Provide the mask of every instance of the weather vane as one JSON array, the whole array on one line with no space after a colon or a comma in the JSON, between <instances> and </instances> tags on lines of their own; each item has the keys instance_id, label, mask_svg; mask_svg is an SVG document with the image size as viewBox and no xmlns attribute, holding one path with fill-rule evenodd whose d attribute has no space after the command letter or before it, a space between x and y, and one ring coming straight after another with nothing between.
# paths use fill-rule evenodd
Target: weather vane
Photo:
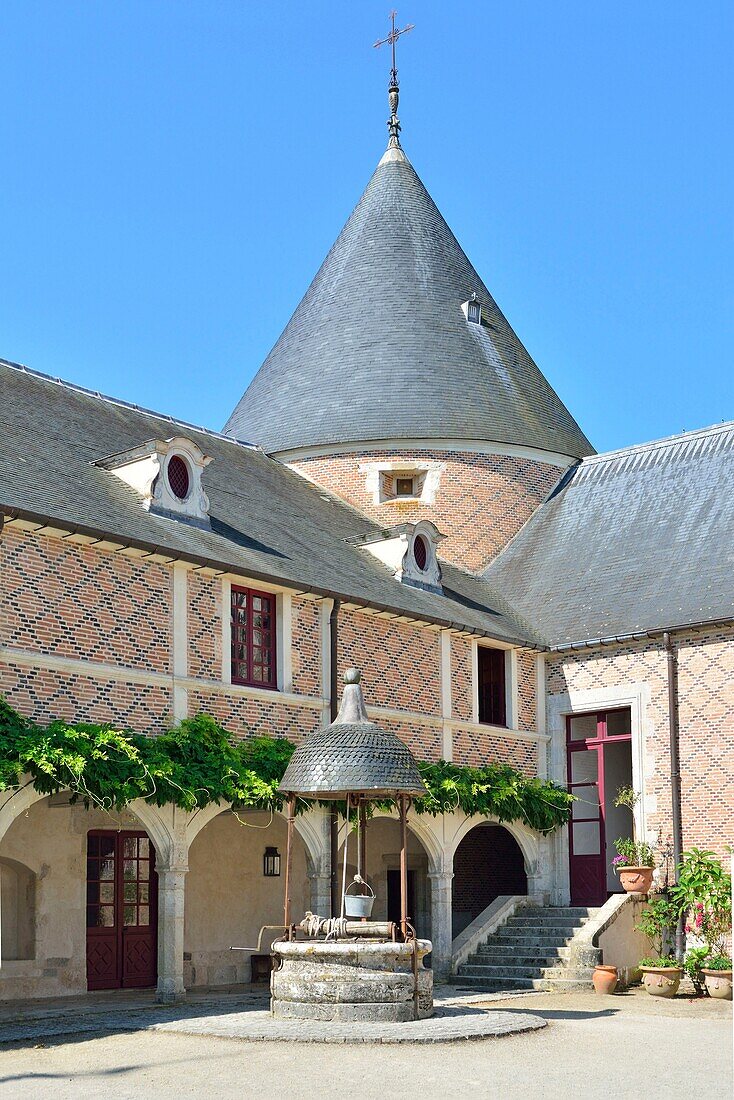
<instances>
[{"instance_id":1,"label":"weather vane","mask_svg":"<svg viewBox=\"0 0 734 1100\"><path fill-rule=\"evenodd\" d=\"M390 83L388 93L391 116L387 123L390 135L389 146L399 146L399 132L401 128L397 113L399 98L399 86L396 59L396 45L400 36L414 29L414 24L409 24L401 29L396 29L395 22L397 13L394 9L390 14L391 22L391 30L387 37L374 43L374 48L378 48L385 44L390 44L392 52L392 63Z\"/></svg>"}]
</instances>

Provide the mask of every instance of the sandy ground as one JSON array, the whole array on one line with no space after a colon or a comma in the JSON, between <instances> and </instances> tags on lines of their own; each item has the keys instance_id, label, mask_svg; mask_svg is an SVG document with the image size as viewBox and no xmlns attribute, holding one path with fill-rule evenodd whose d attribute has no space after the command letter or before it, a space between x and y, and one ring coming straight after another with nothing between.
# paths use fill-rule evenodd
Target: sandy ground
<instances>
[{"instance_id":1,"label":"sandy ground","mask_svg":"<svg viewBox=\"0 0 734 1100\"><path fill-rule=\"evenodd\" d=\"M550 1025L542 1031L520 1036L432 1046L330 1046L287 1043L258 1043L148 1031L0 1047L0 1098L75 1098L98 1094L110 1098L250 1098L301 1100L391 1100L397 1098L487 1097L502 1100L531 1097L595 1100L612 1097L682 1100L708 1094L732 1096L732 1004L707 1000L692 1002L680 997L669 1003L638 992L614 997L542 994L503 1000L500 1007L543 1015Z\"/></svg>"}]
</instances>

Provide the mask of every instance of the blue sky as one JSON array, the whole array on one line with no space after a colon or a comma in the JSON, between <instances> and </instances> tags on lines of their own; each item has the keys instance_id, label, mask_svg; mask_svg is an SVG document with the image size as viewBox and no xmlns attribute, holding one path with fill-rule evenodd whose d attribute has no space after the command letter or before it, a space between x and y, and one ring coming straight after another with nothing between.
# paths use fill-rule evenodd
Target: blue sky
<instances>
[{"instance_id":1,"label":"blue sky","mask_svg":"<svg viewBox=\"0 0 734 1100\"><path fill-rule=\"evenodd\" d=\"M2 263L0 267L0 357L218 429L281 331L364 187L386 143L388 52L370 47L388 29L388 3L249 3L244 0L4 0L0 12L3 105L0 114ZM599 450L608 449L734 418L732 234L731 50L734 6L727 2L554 3L439 3L411 0L398 20L417 24L399 53L404 147L445 217L525 345Z\"/></svg>"}]
</instances>

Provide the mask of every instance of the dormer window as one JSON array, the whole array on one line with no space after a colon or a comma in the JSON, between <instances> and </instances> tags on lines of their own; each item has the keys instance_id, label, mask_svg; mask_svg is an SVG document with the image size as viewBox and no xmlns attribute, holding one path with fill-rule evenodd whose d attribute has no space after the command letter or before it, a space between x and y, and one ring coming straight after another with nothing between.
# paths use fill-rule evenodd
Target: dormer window
<instances>
[{"instance_id":1,"label":"dormer window","mask_svg":"<svg viewBox=\"0 0 734 1100\"><path fill-rule=\"evenodd\" d=\"M481 325L482 321L482 311L481 304L477 299L476 294L472 294L470 298L462 304L462 310L468 322L474 324Z\"/></svg>"},{"instance_id":2,"label":"dormer window","mask_svg":"<svg viewBox=\"0 0 734 1100\"><path fill-rule=\"evenodd\" d=\"M441 592L441 571L436 552L438 543L445 537L431 522L423 520L416 524L404 523L373 534L349 538L348 542L363 547L386 565L396 579L405 584L435 592Z\"/></svg>"},{"instance_id":3,"label":"dormer window","mask_svg":"<svg viewBox=\"0 0 734 1100\"><path fill-rule=\"evenodd\" d=\"M98 461L96 465L109 471L133 488L140 496L142 506L153 514L184 520L209 528L209 501L201 482L202 473L212 459L205 455L194 441L185 437L175 437L164 440L150 440L133 449L113 455Z\"/></svg>"},{"instance_id":4,"label":"dormer window","mask_svg":"<svg viewBox=\"0 0 734 1100\"><path fill-rule=\"evenodd\" d=\"M424 537L418 534L413 541L413 556L418 569L423 572L426 570L428 561L428 548Z\"/></svg>"},{"instance_id":5,"label":"dormer window","mask_svg":"<svg viewBox=\"0 0 734 1100\"><path fill-rule=\"evenodd\" d=\"M170 489L179 500L184 501L188 497L190 489L190 481L189 470L186 462L178 453L170 456L166 465L166 475Z\"/></svg>"}]
</instances>

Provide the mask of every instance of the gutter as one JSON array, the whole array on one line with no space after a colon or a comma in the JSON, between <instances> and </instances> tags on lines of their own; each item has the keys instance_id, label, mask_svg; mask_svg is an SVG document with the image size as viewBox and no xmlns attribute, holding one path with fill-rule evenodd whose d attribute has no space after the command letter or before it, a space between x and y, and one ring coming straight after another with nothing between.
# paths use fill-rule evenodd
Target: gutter
<instances>
[{"instance_id":1,"label":"gutter","mask_svg":"<svg viewBox=\"0 0 734 1100\"><path fill-rule=\"evenodd\" d=\"M340 600L334 600L329 617L329 639L330 661L329 669L330 679L330 718L332 722L336 719L338 712L339 697L338 684L338 618L340 607ZM338 872L338 845L339 813L332 805L329 815L330 849L330 885L331 917L337 917L340 912L340 894Z\"/></svg>"},{"instance_id":2,"label":"gutter","mask_svg":"<svg viewBox=\"0 0 734 1100\"><path fill-rule=\"evenodd\" d=\"M548 653L565 652L582 649L663 637L667 634L679 633L690 630L724 626L728 626L734 623L734 616L728 617L688 622L624 634L574 641L545 647ZM544 648L537 645L538 649Z\"/></svg>"},{"instance_id":3,"label":"gutter","mask_svg":"<svg viewBox=\"0 0 734 1100\"><path fill-rule=\"evenodd\" d=\"M72 524L20 508L0 505L0 511L6 519L13 520L17 519L38 524L40 529L49 528L66 531L68 535L78 534L100 541L109 541L118 544L121 550L129 548L175 560L187 562L201 568L207 568L220 573L243 573L242 565L204 557L185 551L174 550L142 540L128 538L123 541L118 533L95 529L82 524ZM307 594L385 613L397 617L411 617L412 612L353 595L337 592L316 586L298 587L297 582L285 580L271 574L248 568L244 573L254 580L278 585L300 594ZM413 618L412 622L423 622L458 632L467 633L519 648L537 650L546 648L537 643L519 637L502 637L476 627L420 612Z\"/></svg>"},{"instance_id":4,"label":"gutter","mask_svg":"<svg viewBox=\"0 0 734 1100\"><path fill-rule=\"evenodd\" d=\"M667 672L669 741L671 788L674 872L677 882L677 873L682 857L682 808L679 745L678 698L678 680L677 655L669 632L664 632L663 639L666 654ZM682 915L679 915L676 926L675 940L677 960L683 961L685 946Z\"/></svg>"}]
</instances>

